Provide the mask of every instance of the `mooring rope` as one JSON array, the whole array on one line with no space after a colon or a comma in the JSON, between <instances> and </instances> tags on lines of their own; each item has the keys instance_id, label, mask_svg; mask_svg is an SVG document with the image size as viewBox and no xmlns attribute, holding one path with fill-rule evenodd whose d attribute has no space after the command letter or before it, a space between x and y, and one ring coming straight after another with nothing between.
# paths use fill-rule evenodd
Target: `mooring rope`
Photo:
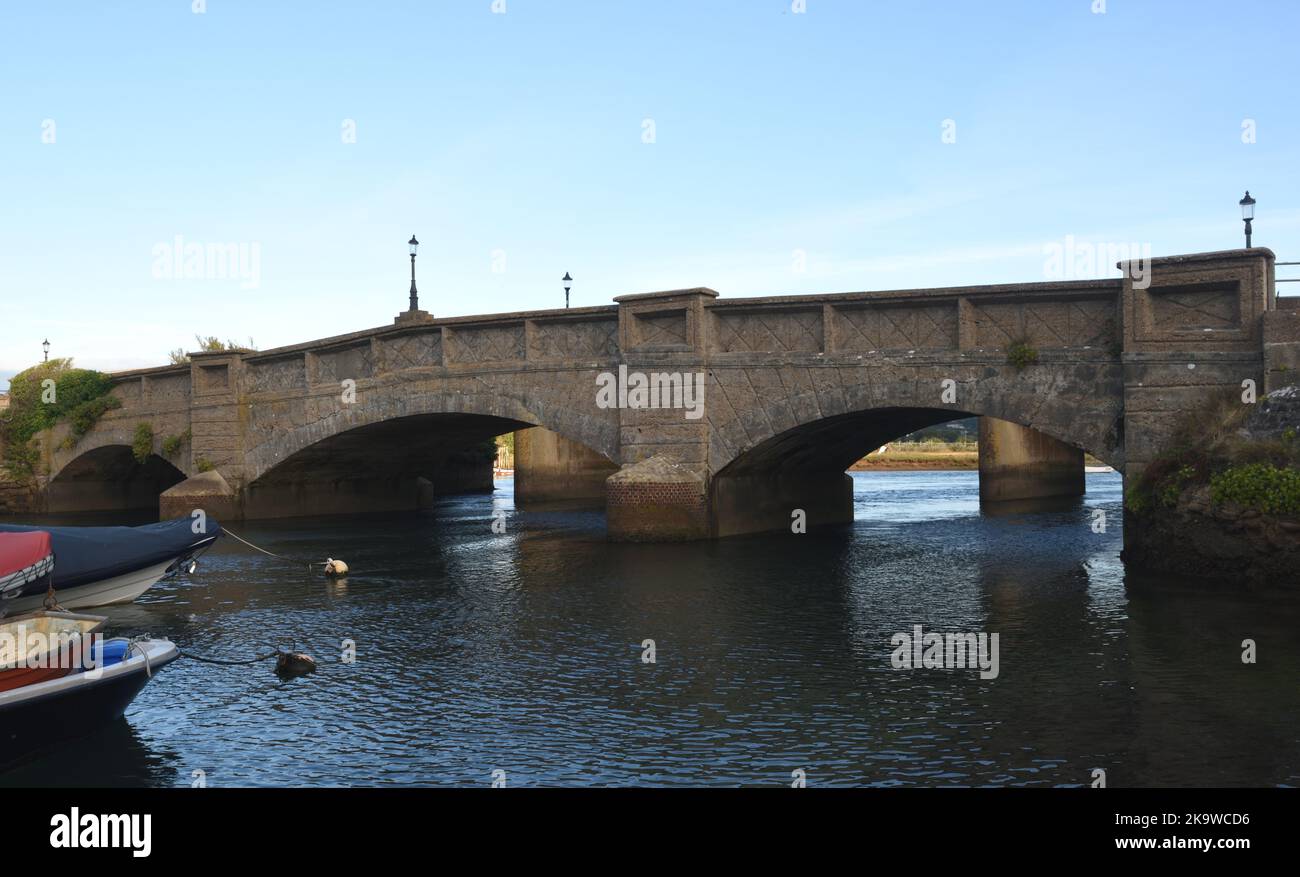
<instances>
[{"instance_id":1,"label":"mooring rope","mask_svg":"<svg viewBox=\"0 0 1300 877\"><path fill-rule=\"evenodd\" d=\"M282 653L278 650L247 660L226 660L207 657L178 649L180 657L190 658L201 662L227 666L236 666L249 665L272 658L277 657Z\"/></svg>"},{"instance_id":2,"label":"mooring rope","mask_svg":"<svg viewBox=\"0 0 1300 877\"><path fill-rule=\"evenodd\" d=\"M247 540L241 537L228 528L223 526L223 532L249 547L255 550L274 558L283 560L290 563L301 563L304 561L298 560L274 553L253 544ZM325 562L311 562L305 563L309 571L317 565L324 566L329 562Z\"/></svg>"},{"instance_id":3,"label":"mooring rope","mask_svg":"<svg viewBox=\"0 0 1300 877\"><path fill-rule=\"evenodd\" d=\"M205 663L226 666L246 666L270 659L276 658L275 672L282 677L289 678L314 672L318 666L314 658L304 653L277 649L278 650L247 660L238 660L220 659L203 656L180 650L178 657L187 657Z\"/></svg>"}]
</instances>

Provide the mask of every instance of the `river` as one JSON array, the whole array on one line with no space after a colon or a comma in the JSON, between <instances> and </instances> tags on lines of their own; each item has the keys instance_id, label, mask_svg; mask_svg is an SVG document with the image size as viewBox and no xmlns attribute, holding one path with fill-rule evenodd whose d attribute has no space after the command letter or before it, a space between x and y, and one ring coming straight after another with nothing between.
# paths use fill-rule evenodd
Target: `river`
<instances>
[{"instance_id":1,"label":"river","mask_svg":"<svg viewBox=\"0 0 1300 877\"><path fill-rule=\"evenodd\" d=\"M158 584L135 604L107 609L113 634L163 634L197 655L242 660L284 646L308 652L322 665L315 674L282 682L268 663L229 668L182 659L161 670L117 724L0 773L0 785L233 786L505 785L789 785L802 775L808 786L1089 785L1100 768L1110 786L1300 785L1300 604L1280 596L1242 592L1233 581L1197 586L1139 579L1121 564L1121 481L1113 471L1087 474L1087 497L1060 510L993 517L979 514L977 472L854 473L857 522L850 528L686 544L607 544L598 511L516 511L509 478L492 495L447 498L430 514L356 519L321 518L244 523L236 532L275 553L309 559L344 558L353 572L333 582L225 539L201 561L197 573ZM976 670L894 669L891 638L920 624L927 631L998 633L999 675L985 680ZM1259 661L1242 663L1242 640L1255 640ZM344 661L344 640L355 642L356 660Z\"/></svg>"}]
</instances>

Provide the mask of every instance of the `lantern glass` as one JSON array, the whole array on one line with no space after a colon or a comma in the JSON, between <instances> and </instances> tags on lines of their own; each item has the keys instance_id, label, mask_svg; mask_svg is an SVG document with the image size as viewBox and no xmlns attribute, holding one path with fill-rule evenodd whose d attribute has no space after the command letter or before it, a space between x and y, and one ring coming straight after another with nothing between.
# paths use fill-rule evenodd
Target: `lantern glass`
<instances>
[{"instance_id":1,"label":"lantern glass","mask_svg":"<svg viewBox=\"0 0 1300 877\"><path fill-rule=\"evenodd\" d=\"M410 255L414 256L418 254L417 253L419 243L414 234L408 243Z\"/></svg>"},{"instance_id":2,"label":"lantern glass","mask_svg":"<svg viewBox=\"0 0 1300 877\"><path fill-rule=\"evenodd\" d=\"M1243 220L1252 220L1254 211L1255 200L1250 195L1248 191L1244 198L1239 202L1242 212L1242 216Z\"/></svg>"}]
</instances>

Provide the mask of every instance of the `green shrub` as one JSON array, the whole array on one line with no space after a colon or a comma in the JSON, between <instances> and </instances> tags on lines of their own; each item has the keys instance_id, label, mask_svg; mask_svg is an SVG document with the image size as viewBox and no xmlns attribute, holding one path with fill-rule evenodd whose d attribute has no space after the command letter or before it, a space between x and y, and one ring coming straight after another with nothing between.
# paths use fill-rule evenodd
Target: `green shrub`
<instances>
[{"instance_id":1,"label":"green shrub","mask_svg":"<svg viewBox=\"0 0 1300 877\"><path fill-rule=\"evenodd\" d=\"M73 368L71 359L54 359L34 366L19 373L10 379L10 405L3 426L6 464L12 473L19 477L34 475L40 451L31 440L40 432L63 420L71 421L74 442L86 433L104 412L120 406L120 402L110 395L112 382L109 376L97 371Z\"/></svg>"},{"instance_id":2,"label":"green shrub","mask_svg":"<svg viewBox=\"0 0 1300 877\"><path fill-rule=\"evenodd\" d=\"M79 439L89 432L104 413L121 407L121 401L115 396L107 395L83 402L68 412L67 417L71 430L72 435Z\"/></svg>"},{"instance_id":3,"label":"green shrub","mask_svg":"<svg viewBox=\"0 0 1300 877\"><path fill-rule=\"evenodd\" d=\"M1010 342L1006 349L1008 363L1020 371L1033 364L1038 363L1039 355L1037 349L1032 346L1027 338L1020 338Z\"/></svg>"},{"instance_id":4,"label":"green shrub","mask_svg":"<svg viewBox=\"0 0 1300 877\"><path fill-rule=\"evenodd\" d=\"M11 476L17 478L25 480L35 475L40 461L39 447L35 441L30 440L26 442L11 442L6 443L4 463Z\"/></svg>"},{"instance_id":5,"label":"green shrub","mask_svg":"<svg viewBox=\"0 0 1300 877\"><path fill-rule=\"evenodd\" d=\"M1185 486L1196 477L1196 469L1189 465L1185 465L1164 480L1160 492L1161 503L1166 507L1171 508L1175 506Z\"/></svg>"},{"instance_id":6,"label":"green shrub","mask_svg":"<svg viewBox=\"0 0 1300 877\"><path fill-rule=\"evenodd\" d=\"M195 466L198 472L206 472L214 470L216 466L204 457L198 457L195 462Z\"/></svg>"},{"instance_id":7,"label":"green shrub","mask_svg":"<svg viewBox=\"0 0 1300 877\"><path fill-rule=\"evenodd\" d=\"M1212 501L1217 504L1233 502L1243 507L1256 510L1265 514L1290 515L1300 514L1300 470L1292 468L1281 468L1265 463L1253 463L1245 465L1230 467L1212 476L1210 481Z\"/></svg>"},{"instance_id":8,"label":"green shrub","mask_svg":"<svg viewBox=\"0 0 1300 877\"><path fill-rule=\"evenodd\" d=\"M145 422L137 423L132 446L133 456L137 463L144 465L153 453L154 433L151 424Z\"/></svg>"},{"instance_id":9,"label":"green shrub","mask_svg":"<svg viewBox=\"0 0 1300 877\"><path fill-rule=\"evenodd\" d=\"M1125 491L1124 505L1127 510L1137 515L1143 515L1150 509L1151 503L1150 491L1144 483L1140 482L1134 484Z\"/></svg>"},{"instance_id":10,"label":"green shrub","mask_svg":"<svg viewBox=\"0 0 1300 877\"><path fill-rule=\"evenodd\" d=\"M162 443L161 448L164 456L169 457L175 456L179 451L184 443L188 442L192 436L192 430L186 429L183 433L167 437Z\"/></svg>"}]
</instances>

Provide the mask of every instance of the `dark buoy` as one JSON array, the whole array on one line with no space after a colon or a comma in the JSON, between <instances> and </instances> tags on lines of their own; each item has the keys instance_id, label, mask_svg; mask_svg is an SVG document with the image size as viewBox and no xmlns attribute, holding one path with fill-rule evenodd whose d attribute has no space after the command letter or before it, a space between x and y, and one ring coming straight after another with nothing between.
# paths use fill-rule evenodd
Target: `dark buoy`
<instances>
[{"instance_id":1,"label":"dark buoy","mask_svg":"<svg viewBox=\"0 0 1300 877\"><path fill-rule=\"evenodd\" d=\"M291 678L307 674L315 671L317 667L315 660L305 653L280 652L277 658L276 667L276 674L286 678Z\"/></svg>"}]
</instances>

